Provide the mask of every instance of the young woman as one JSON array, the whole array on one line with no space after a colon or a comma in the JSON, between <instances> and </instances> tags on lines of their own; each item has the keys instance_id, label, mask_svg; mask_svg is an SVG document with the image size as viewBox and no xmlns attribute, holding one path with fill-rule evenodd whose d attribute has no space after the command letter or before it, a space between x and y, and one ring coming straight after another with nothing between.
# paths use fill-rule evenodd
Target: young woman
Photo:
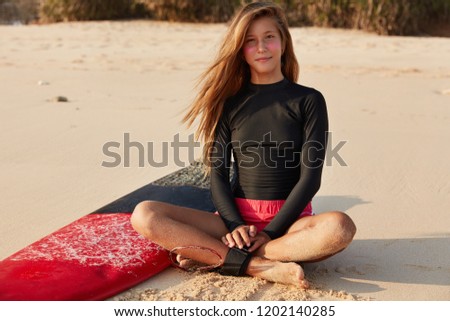
<instances>
[{"instance_id":1,"label":"young woman","mask_svg":"<svg viewBox=\"0 0 450 321\"><path fill-rule=\"evenodd\" d=\"M308 287L302 268L297 262L317 261L328 257L344 249L352 240L357 228L345 213L335 211L313 215L310 201L319 189L325 152L328 123L325 99L317 90L296 84L299 70L285 16L276 4L265 2L256 2L247 5L238 12L230 26L216 59L204 75L201 89L185 119L190 125L196 117L201 117L197 135L205 141L204 157L210 176L212 198L218 212L215 214L153 201L146 201L137 205L131 218L132 225L143 236L169 250L181 246L199 246L212 249L223 258L221 272L230 275L250 275L271 281ZM191 250L178 257L180 264L188 265L190 260L216 265L218 258L214 253ZM229 178L231 154L234 158L235 180L232 185Z\"/></svg>"}]
</instances>

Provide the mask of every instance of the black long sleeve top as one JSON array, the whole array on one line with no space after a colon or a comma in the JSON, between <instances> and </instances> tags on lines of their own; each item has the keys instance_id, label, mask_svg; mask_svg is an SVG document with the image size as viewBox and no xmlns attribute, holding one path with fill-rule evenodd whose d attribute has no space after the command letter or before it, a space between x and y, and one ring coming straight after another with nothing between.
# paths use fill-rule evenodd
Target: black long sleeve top
<instances>
[{"instance_id":1,"label":"black long sleeve top","mask_svg":"<svg viewBox=\"0 0 450 321\"><path fill-rule=\"evenodd\" d=\"M240 225L245 225L234 202L234 197L263 200L286 200L281 209L263 231L273 239L282 236L288 228L292 225L320 187L322 169L325 156L328 126L327 110L325 100L319 91L283 79L278 83L264 85L248 84L237 94L226 101L216 130L211 155L211 191L212 199L227 228L231 231ZM234 160L236 175L235 183L231 186L230 179L231 154Z\"/></svg>"}]
</instances>

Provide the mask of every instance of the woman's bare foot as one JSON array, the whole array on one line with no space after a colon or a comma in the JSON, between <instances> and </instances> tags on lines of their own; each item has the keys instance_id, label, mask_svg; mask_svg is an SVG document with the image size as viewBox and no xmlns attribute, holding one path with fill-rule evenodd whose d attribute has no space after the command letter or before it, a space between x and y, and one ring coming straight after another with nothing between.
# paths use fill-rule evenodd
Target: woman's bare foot
<instances>
[{"instance_id":1,"label":"woman's bare foot","mask_svg":"<svg viewBox=\"0 0 450 321\"><path fill-rule=\"evenodd\" d=\"M304 272L301 266L295 263L291 262L286 263L277 261L273 261L257 257L255 257L251 260L247 270L247 274L267 280L272 282L293 285L298 286L302 288L309 288L309 284L307 280L304 279Z\"/></svg>"},{"instance_id":2,"label":"woman's bare foot","mask_svg":"<svg viewBox=\"0 0 450 321\"><path fill-rule=\"evenodd\" d=\"M185 258L179 254L176 256L176 260L180 267L186 270L189 270L196 266L196 262L188 258Z\"/></svg>"},{"instance_id":3,"label":"woman's bare foot","mask_svg":"<svg viewBox=\"0 0 450 321\"><path fill-rule=\"evenodd\" d=\"M179 267L187 271L206 270L210 270L220 265L217 264L215 265L210 265L188 258L184 257L179 254L176 257L176 262L178 266Z\"/></svg>"}]
</instances>

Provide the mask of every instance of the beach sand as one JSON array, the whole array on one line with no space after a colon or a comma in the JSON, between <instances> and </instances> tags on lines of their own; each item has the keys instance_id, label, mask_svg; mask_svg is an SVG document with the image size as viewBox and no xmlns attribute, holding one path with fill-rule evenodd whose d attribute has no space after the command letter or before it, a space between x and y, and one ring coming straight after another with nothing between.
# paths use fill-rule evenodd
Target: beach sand
<instances>
[{"instance_id":1,"label":"beach sand","mask_svg":"<svg viewBox=\"0 0 450 321\"><path fill-rule=\"evenodd\" d=\"M256 279L225 277L214 273L190 274L171 268L113 299L121 300L450 300L450 172L449 168L450 150L450 39L426 37L384 37L357 31L310 28L291 28L301 71L299 83L319 89L327 100L330 122L331 140L321 188L313 202L316 213L332 210L346 211L359 227L354 242L343 252L325 261L305 266L306 275L313 289L305 291ZM226 28L224 24L187 24L141 21L123 22L95 22L21 26L0 26L0 125L2 130L0 156L1 190L0 260L80 217L136 189L185 166L201 155L201 148L196 148L192 156L183 148L177 162L170 147L166 166L150 166L144 156L139 163L137 148L131 150L130 164L126 164L124 152L120 165L110 168L101 165L113 161L102 151L105 144L115 142L124 147L126 139L144 145L153 144L155 160L162 160L163 142L172 142L178 133L179 141L187 141L194 128L188 129L180 123L183 112L195 94L194 83L213 57Z\"/></svg>"}]
</instances>

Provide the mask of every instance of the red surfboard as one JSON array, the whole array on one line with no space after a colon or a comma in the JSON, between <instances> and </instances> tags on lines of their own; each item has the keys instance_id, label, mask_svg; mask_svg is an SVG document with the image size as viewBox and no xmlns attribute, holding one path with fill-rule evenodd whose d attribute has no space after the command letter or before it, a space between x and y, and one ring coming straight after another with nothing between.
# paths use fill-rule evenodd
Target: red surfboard
<instances>
[{"instance_id":1,"label":"red surfboard","mask_svg":"<svg viewBox=\"0 0 450 321\"><path fill-rule=\"evenodd\" d=\"M149 184L125 196L90 214L86 215L66 226L21 250L0 262L0 300L103 300L126 290L160 272L169 266L170 262L167 251L136 233L130 225L130 214L137 203L143 200L158 200L178 205L210 211L215 211L207 189L190 186L162 186Z\"/></svg>"}]
</instances>

